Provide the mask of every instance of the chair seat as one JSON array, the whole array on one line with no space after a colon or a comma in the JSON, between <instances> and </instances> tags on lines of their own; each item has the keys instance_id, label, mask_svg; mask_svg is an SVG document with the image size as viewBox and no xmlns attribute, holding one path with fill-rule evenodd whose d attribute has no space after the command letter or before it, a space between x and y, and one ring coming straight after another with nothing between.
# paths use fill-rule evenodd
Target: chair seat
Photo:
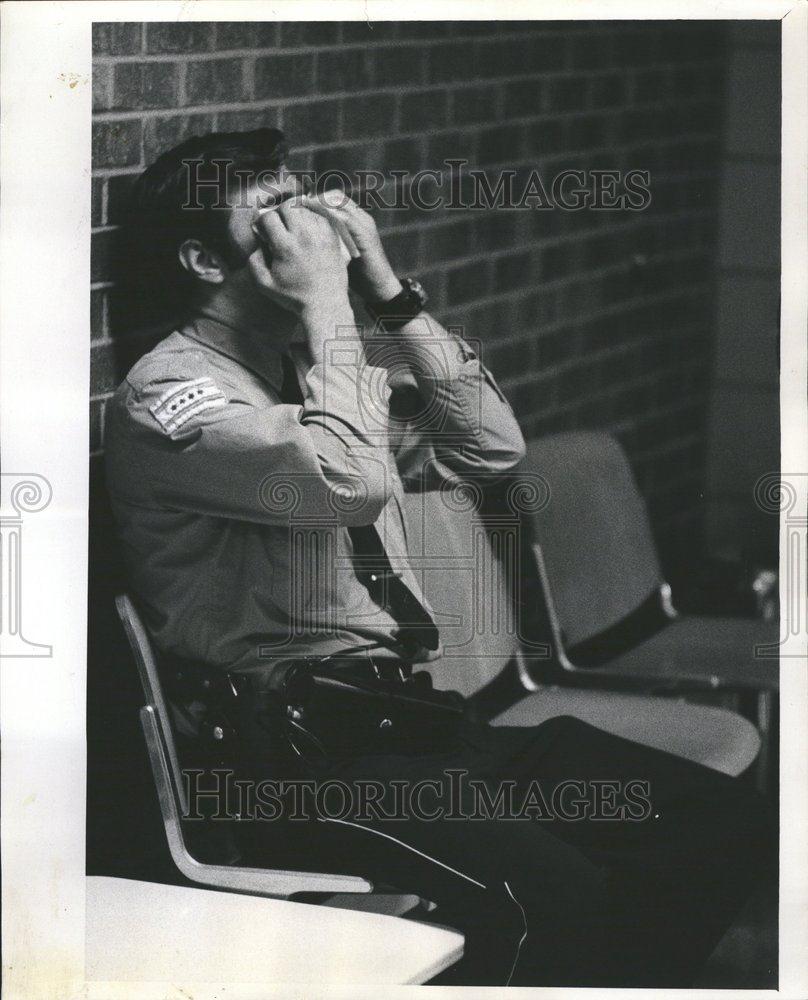
<instances>
[{"instance_id":1,"label":"chair seat","mask_svg":"<svg viewBox=\"0 0 808 1000\"><path fill-rule=\"evenodd\" d=\"M606 664L601 669L614 674L682 680L688 677L716 677L724 684L754 689L777 690L779 683L778 659L774 657L763 658L755 655L756 648L762 645L775 645L778 640L778 624L754 619L685 616L668 625L659 632L633 649Z\"/></svg>"},{"instance_id":2,"label":"chair seat","mask_svg":"<svg viewBox=\"0 0 808 1000\"><path fill-rule=\"evenodd\" d=\"M571 688L547 687L526 697L492 720L492 725L531 726L561 715L570 715L614 735L679 756L732 776L740 775L755 761L760 748L760 738L754 724L736 714L722 708L698 705L675 699Z\"/></svg>"},{"instance_id":3,"label":"chair seat","mask_svg":"<svg viewBox=\"0 0 808 1000\"><path fill-rule=\"evenodd\" d=\"M126 996L141 996L134 984L166 983L166 996L184 993L175 983L188 987L201 983L254 984L250 996L266 996L281 983L329 985L423 983L459 960L463 952L464 936L449 929L372 913L364 913L274 899L99 876L87 878L86 931L87 978L94 987L88 996L110 999L114 983L126 983Z\"/></svg>"}]
</instances>

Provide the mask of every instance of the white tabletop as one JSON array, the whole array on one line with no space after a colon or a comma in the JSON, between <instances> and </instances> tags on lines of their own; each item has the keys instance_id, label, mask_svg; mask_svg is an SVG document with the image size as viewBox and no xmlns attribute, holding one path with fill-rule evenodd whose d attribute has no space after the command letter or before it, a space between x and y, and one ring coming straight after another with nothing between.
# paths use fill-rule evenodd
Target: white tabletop
<instances>
[{"instance_id":1,"label":"white tabletop","mask_svg":"<svg viewBox=\"0 0 808 1000\"><path fill-rule=\"evenodd\" d=\"M86 929L86 976L91 996L113 997L121 992L113 984L138 982L156 984L226 983L257 984L307 983L332 984L404 984L425 982L457 961L463 954L463 936L453 931L389 916L244 895L115 878L95 876L87 878Z\"/></svg>"}]
</instances>

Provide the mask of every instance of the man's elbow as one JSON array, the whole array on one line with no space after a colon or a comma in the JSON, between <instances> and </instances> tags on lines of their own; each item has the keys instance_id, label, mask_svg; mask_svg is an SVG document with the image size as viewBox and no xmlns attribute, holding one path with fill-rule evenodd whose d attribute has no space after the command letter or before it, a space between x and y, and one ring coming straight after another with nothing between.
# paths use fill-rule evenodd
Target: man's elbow
<instances>
[{"instance_id":1,"label":"man's elbow","mask_svg":"<svg viewBox=\"0 0 808 1000\"><path fill-rule=\"evenodd\" d=\"M380 470L373 469L363 476L352 475L341 482L332 485L328 499L329 504L339 523L345 527L357 527L373 524L378 520L388 501L390 494L387 478Z\"/></svg>"},{"instance_id":2,"label":"man's elbow","mask_svg":"<svg viewBox=\"0 0 808 1000\"><path fill-rule=\"evenodd\" d=\"M509 471L515 468L524 460L527 450L525 439L515 419L505 434L500 435L498 440L489 448L487 457L494 471Z\"/></svg>"}]
</instances>

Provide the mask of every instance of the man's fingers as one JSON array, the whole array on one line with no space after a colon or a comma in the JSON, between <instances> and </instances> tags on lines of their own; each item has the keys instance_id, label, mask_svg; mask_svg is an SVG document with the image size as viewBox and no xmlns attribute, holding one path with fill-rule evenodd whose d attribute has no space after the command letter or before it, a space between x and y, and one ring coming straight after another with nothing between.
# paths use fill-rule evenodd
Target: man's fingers
<instances>
[{"instance_id":1,"label":"man's fingers","mask_svg":"<svg viewBox=\"0 0 808 1000\"><path fill-rule=\"evenodd\" d=\"M338 207L333 206L315 197L307 196L304 205L316 214L321 216L334 226L346 246L351 258L355 259L359 257L360 253L350 228L348 220Z\"/></svg>"},{"instance_id":2,"label":"man's fingers","mask_svg":"<svg viewBox=\"0 0 808 1000\"><path fill-rule=\"evenodd\" d=\"M292 231L306 224L306 213L302 210L305 206L304 196L297 196L286 200L279 205L276 211L285 226L288 230Z\"/></svg>"},{"instance_id":3,"label":"man's fingers","mask_svg":"<svg viewBox=\"0 0 808 1000\"><path fill-rule=\"evenodd\" d=\"M282 250L289 242L289 235L287 227L281 218L279 212L273 209L267 209L260 212L253 224L253 230L259 238L263 240L269 247L277 252Z\"/></svg>"}]
</instances>

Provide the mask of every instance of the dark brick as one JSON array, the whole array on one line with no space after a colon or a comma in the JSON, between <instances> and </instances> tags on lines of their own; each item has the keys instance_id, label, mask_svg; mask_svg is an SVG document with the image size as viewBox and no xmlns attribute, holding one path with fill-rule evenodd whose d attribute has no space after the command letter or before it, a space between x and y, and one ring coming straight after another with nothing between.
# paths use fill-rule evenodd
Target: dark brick
<instances>
[{"instance_id":1,"label":"dark brick","mask_svg":"<svg viewBox=\"0 0 808 1000\"><path fill-rule=\"evenodd\" d=\"M106 305L106 291L102 290L93 290L91 293L91 337L95 339L103 338L106 334L106 321L105 317Z\"/></svg>"},{"instance_id":2,"label":"dark brick","mask_svg":"<svg viewBox=\"0 0 808 1000\"><path fill-rule=\"evenodd\" d=\"M127 220L129 201L132 188L137 176L133 174L125 175L117 175L109 177L107 183L107 223L111 225L120 225Z\"/></svg>"},{"instance_id":3,"label":"dark brick","mask_svg":"<svg viewBox=\"0 0 808 1000\"><path fill-rule=\"evenodd\" d=\"M335 44L340 41L341 27L340 22L312 21L310 22L285 22L280 24L280 43L282 47L294 47L315 46Z\"/></svg>"},{"instance_id":4,"label":"dark brick","mask_svg":"<svg viewBox=\"0 0 808 1000\"><path fill-rule=\"evenodd\" d=\"M444 38L458 30L458 22L424 21L416 21L401 21L398 25L398 36L403 39L429 40Z\"/></svg>"},{"instance_id":5,"label":"dark brick","mask_svg":"<svg viewBox=\"0 0 808 1000\"><path fill-rule=\"evenodd\" d=\"M612 64L612 36L604 32L599 32L592 35L584 35L570 39L568 43L569 66L573 69L580 69L589 70L606 68Z\"/></svg>"},{"instance_id":6,"label":"dark brick","mask_svg":"<svg viewBox=\"0 0 808 1000\"><path fill-rule=\"evenodd\" d=\"M414 271L422 264L421 247L421 233L417 231L406 231L388 235L384 240L385 249L393 267L398 273L403 274Z\"/></svg>"},{"instance_id":7,"label":"dark brick","mask_svg":"<svg viewBox=\"0 0 808 1000\"><path fill-rule=\"evenodd\" d=\"M476 231L477 241L474 248L478 251L509 248L515 246L517 230L519 225L518 212L512 211L477 212Z\"/></svg>"},{"instance_id":8,"label":"dark brick","mask_svg":"<svg viewBox=\"0 0 808 1000\"><path fill-rule=\"evenodd\" d=\"M413 173L425 168L440 169L440 161L436 162L428 158L426 150L426 142L423 137L414 136L406 139L392 140L384 144L382 155L378 168L385 173L395 170L409 171Z\"/></svg>"},{"instance_id":9,"label":"dark brick","mask_svg":"<svg viewBox=\"0 0 808 1000\"><path fill-rule=\"evenodd\" d=\"M496 372L498 379L503 379L509 376L516 376L534 367L536 351L536 338L532 335L519 338L514 337L504 341L485 341L484 363L487 367ZM533 393L538 389L534 381L530 387Z\"/></svg>"},{"instance_id":10,"label":"dark brick","mask_svg":"<svg viewBox=\"0 0 808 1000\"><path fill-rule=\"evenodd\" d=\"M333 142L338 138L340 130L340 101L332 100L290 105L284 108L283 115L284 130L291 144L295 146L305 146Z\"/></svg>"},{"instance_id":11,"label":"dark brick","mask_svg":"<svg viewBox=\"0 0 808 1000\"><path fill-rule=\"evenodd\" d=\"M494 286L497 291L512 290L516 288L528 286L536 278L529 251L498 258L495 267Z\"/></svg>"},{"instance_id":12,"label":"dark brick","mask_svg":"<svg viewBox=\"0 0 808 1000\"><path fill-rule=\"evenodd\" d=\"M471 61L475 70L475 76L479 78L492 78L515 75L528 72L535 67L527 65L529 49L527 39L519 38L518 39L488 40L475 44Z\"/></svg>"},{"instance_id":13,"label":"dark brick","mask_svg":"<svg viewBox=\"0 0 808 1000\"><path fill-rule=\"evenodd\" d=\"M625 76L615 73L592 79L589 83L589 105L593 108L604 108L618 106L626 100L627 89Z\"/></svg>"},{"instance_id":14,"label":"dark brick","mask_svg":"<svg viewBox=\"0 0 808 1000\"><path fill-rule=\"evenodd\" d=\"M526 152L534 156L545 157L558 153L565 149L567 145L568 122L558 120L546 119L527 125Z\"/></svg>"},{"instance_id":15,"label":"dark brick","mask_svg":"<svg viewBox=\"0 0 808 1000\"><path fill-rule=\"evenodd\" d=\"M455 304L482 298L488 294L490 286L490 262L483 261L468 264L454 269L448 273L447 282L447 299L449 304Z\"/></svg>"},{"instance_id":16,"label":"dark brick","mask_svg":"<svg viewBox=\"0 0 808 1000\"><path fill-rule=\"evenodd\" d=\"M92 103L93 111L99 111L108 110L112 105L111 94L112 66L107 64L95 64L92 71Z\"/></svg>"},{"instance_id":17,"label":"dark brick","mask_svg":"<svg viewBox=\"0 0 808 1000\"><path fill-rule=\"evenodd\" d=\"M606 144L605 123L601 116L588 115L577 117L568 123L568 149L573 150L595 148Z\"/></svg>"},{"instance_id":18,"label":"dark brick","mask_svg":"<svg viewBox=\"0 0 808 1000\"><path fill-rule=\"evenodd\" d=\"M102 447L102 437L104 400L94 400L90 402L89 425L89 447L91 453L100 451Z\"/></svg>"},{"instance_id":19,"label":"dark brick","mask_svg":"<svg viewBox=\"0 0 808 1000\"><path fill-rule=\"evenodd\" d=\"M141 121L129 119L93 123L92 148L92 163L94 168L117 167L135 165L141 163Z\"/></svg>"},{"instance_id":20,"label":"dark brick","mask_svg":"<svg viewBox=\"0 0 808 1000\"><path fill-rule=\"evenodd\" d=\"M354 92L370 88L373 82L373 54L367 49L345 49L319 53L317 59L316 84L318 92L327 93L345 91Z\"/></svg>"},{"instance_id":21,"label":"dark brick","mask_svg":"<svg viewBox=\"0 0 808 1000\"><path fill-rule=\"evenodd\" d=\"M453 97L453 120L455 124L462 125L495 120L497 104L497 90L492 87L475 87L455 90Z\"/></svg>"},{"instance_id":22,"label":"dark brick","mask_svg":"<svg viewBox=\"0 0 808 1000\"><path fill-rule=\"evenodd\" d=\"M427 53L425 49L409 46L404 47L386 47L373 49L374 71L374 78L377 86L395 86L418 85L424 82L426 75Z\"/></svg>"},{"instance_id":23,"label":"dark brick","mask_svg":"<svg viewBox=\"0 0 808 1000\"><path fill-rule=\"evenodd\" d=\"M279 37L279 25L274 22L249 22L217 22L215 28L215 46L216 50L270 48L277 45Z\"/></svg>"},{"instance_id":24,"label":"dark brick","mask_svg":"<svg viewBox=\"0 0 808 1000\"><path fill-rule=\"evenodd\" d=\"M150 53L183 53L196 54L210 50L212 45L214 24L210 22L151 22L146 25L146 50Z\"/></svg>"},{"instance_id":25,"label":"dark brick","mask_svg":"<svg viewBox=\"0 0 808 1000\"><path fill-rule=\"evenodd\" d=\"M357 170L374 169L379 162L378 144L374 143L359 144L335 145L316 151L314 155L314 170L319 177L331 172L340 171L352 178Z\"/></svg>"},{"instance_id":26,"label":"dark brick","mask_svg":"<svg viewBox=\"0 0 808 1000\"><path fill-rule=\"evenodd\" d=\"M483 165L497 163L510 165L520 160L523 154L523 141L525 134L524 128L519 125L504 125L482 131L479 137L478 156L478 164Z\"/></svg>"},{"instance_id":27,"label":"dark brick","mask_svg":"<svg viewBox=\"0 0 808 1000\"><path fill-rule=\"evenodd\" d=\"M381 136L389 134L393 130L395 111L395 98L389 94L345 99L343 106L343 134L345 138L359 138L367 136Z\"/></svg>"},{"instance_id":28,"label":"dark brick","mask_svg":"<svg viewBox=\"0 0 808 1000\"><path fill-rule=\"evenodd\" d=\"M402 95L400 110L400 129L405 132L425 130L431 131L445 127L448 123L448 93L441 90Z\"/></svg>"},{"instance_id":29,"label":"dark brick","mask_svg":"<svg viewBox=\"0 0 808 1000\"><path fill-rule=\"evenodd\" d=\"M262 108L261 107L234 111L220 112L218 116L218 129L222 131L248 131L260 128L273 127L280 128L281 108Z\"/></svg>"},{"instance_id":30,"label":"dark brick","mask_svg":"<svg viewBox=\"0 0 808 1000\"><path fill-rule=\"evenodd\" d=\"M543 111L547 81L535 79L527 79L505 84L504 89L502 106L505 117L526 117L540 115Z\"/></svg>"},{"instance_id":31,"label":"dark brick","mask_svg":"<svg viewBox=\"0 0 808 1000\"><path fill-rule=\"evenodd\" d=\"M91 282L112 281L115 275L116 256L118 245L117 230L106 230L92 234L91 242Z\"/></svg>"},{"instance_id":32,"label":"dark brick","mask_svg":"<svg viewBox=\"0 0 808 1000\"><path fill-rule=\"evenodd\" d=\"M360 44L365 43L374 45L395 40L398 36L399 22L393 21L369 21L363 19L359 20L342 22L342 43L347 44Z\"/></svg>"},{"instance_id":33,"label":"dark brick","mask_svg":"<svg viewBox=\"0 0 808 1000\"><path fill-rule=\"evenodd\" d=\"M586 83L585 78L578 76L570 76L552 80L549 84L548 110L555 112L572 110L579 111L583 105L586 93Z\"/></svg>"},{"instance_id":34,"label":"dark brick","mask_svg":"<svg viewBox=\"0 0 808 1000\"><path fill-rule=\"evenodd\" d=\"M545 73L551 70L559 70L565 67L567 57L566 52L568 41L566 27L563 31L548 33L532 38L527 42L525 58L525 68L535 73Z\"/></svg>"},{"instance_id":35,"label":"dark brick","mask_svg":"<svg viewBox=\"0 0 808 1000\"><path fill-rule=\"evenodd\" d=\"M314 71L315 63L313 54L291 55L280 54L257 59L255 67L255 90L256 98L292 97L300 97L312 94L315 89Z\"/></svg>"},{"instance_id":36,"label":"dark brick","mask_svg":"<svg viewBox=\"0 0 808 1000\"><path fill-rule=\"evenodd\" d=\"M90 395L95 396L110 392L116 388L116 375L114 357L110 345L106 344L91 348L91 362Z\"/></svg>"},{"instance_id":37,"label":"dark brick","mask_svg":"<svg viewBox=\"0 0 808 1000\"><path fill-rule=\"evenodd\" d=\"M434 83L455 83L465 80L473 80L479 78L472 56L471 45L451 43L429 48L428 56L428 81Z\"/></svg>"},{"instance_id":38,"label":"dark brick","mask_svg":"<svg viewBox=\"0 0 808 1000\"><path fill-rule=\"evenodd\" d=\"M451 159L466 159L472 167L476 165L477 155L478 130L471 130L463 132L453 131L435 134L428 138L427 165L432 168L439 169L444 162Z\"/></svg>"},{"instance_id":39,"label":"dark brick","mask_svg":"<svg viewBox=\"0 0 808 1000\"><path fill-rule=\"evenodd\" d=\"M176 108L178 102L179 64L175 62L146 62L144 63L122 63L115 67L113 95L113 107L119 110L139 109Z\"/></svg>"},{"instance_id":40,"label":"dark brick","mask_svg":"<svg viewBox=\"0 0 808 1000\"><path fill-rule=\"evenodd\" d=\"M243 101L246 95L245 90L243 68L243 60L230 58L192 62L188 64L185 86L185 103L191 105L225 103Z\"/></svg>"},{"instance_id":41,"label":"dark brick","mask_svg":"<svg viewBox=\"0 0 808 1000\"><path fill-rule=\"evenodd\" d=\"M531 331L534 336L557 319L557 295L552 289L543 289L538 293L521 297L517 302L516 319L519 328Z\"/></svg>"},{"instance_id":42,"label":"dark brick","mask_svg":"<svg viewBox=\"0 0 808 1000\"><path fill-rule=\"evenodd\" d=\"M105 179L96 177L91 180L91 226L96 227L104 224L103 200Z\"/></svg>"},{"instance_id":43,"label":"dark brick","mask_svg":"<svg viewBox=\"0 0 808 1000\"><path fill-rule=\"evenodd\" d=\"M112 22L93 23L92 30L92 43L93 55L123 55L139 53L142 49L142 39L143 27L142 23Z\"/></svg>"},{"instance_id":44,"label":"dark brick","mask_svg":"<svg viewBox=\"0 0 808 1000\"><path fill-rule=\"evenodd\" d=\"M213 130L213 117L209 114L195 114L191 115L176 115L165 118L146 119L145 142L146 160L150 163L163 152L177 145L188 137L202 135Z\"/></svg>"}]
</instances>

